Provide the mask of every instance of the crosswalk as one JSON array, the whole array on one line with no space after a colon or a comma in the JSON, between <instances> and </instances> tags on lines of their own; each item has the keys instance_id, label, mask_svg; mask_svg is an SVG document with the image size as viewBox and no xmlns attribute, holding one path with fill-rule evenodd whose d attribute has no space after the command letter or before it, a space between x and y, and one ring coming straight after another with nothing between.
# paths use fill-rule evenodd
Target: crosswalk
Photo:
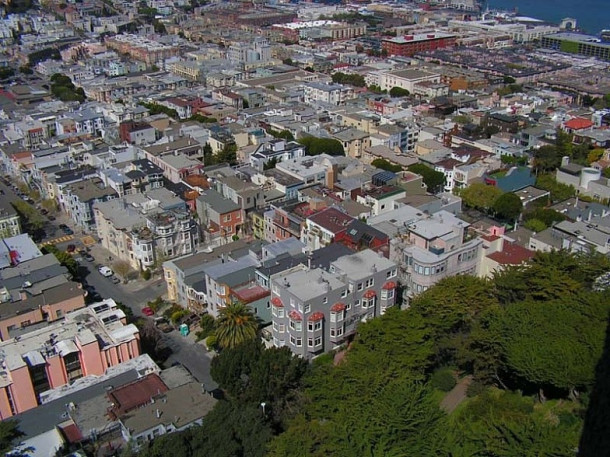
<instances>
[{"instance_id":1,"label":"crosswalk","mask_svg":"<svg viewBox=\"0 0 610 457\"><path fill-rule=\"evenodd\" d=\"M65 242L70 241L74 239L74 235L64 235L66 236L59 237L52 240L48 240L39 244L40 247L48 245L51 245Z\"/></svg>"}]
</instances>

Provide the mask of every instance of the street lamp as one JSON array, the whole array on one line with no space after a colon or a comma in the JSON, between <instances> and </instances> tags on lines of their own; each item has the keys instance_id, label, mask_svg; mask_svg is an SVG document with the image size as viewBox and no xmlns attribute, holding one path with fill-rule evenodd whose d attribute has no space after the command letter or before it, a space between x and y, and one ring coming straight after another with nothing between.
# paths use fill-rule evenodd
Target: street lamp
<instances>
[{"instance_id":1,"label":"street lamp","mask_svg":"<svg viewBox=\"0 0 610 457\"><path fill-rule=\"evenodd\" d=\"M266 404L265 402L261 402L260 405L262 408L263 412L263 416L265 416L265 408Z\"/></svg>"}]
</instances>

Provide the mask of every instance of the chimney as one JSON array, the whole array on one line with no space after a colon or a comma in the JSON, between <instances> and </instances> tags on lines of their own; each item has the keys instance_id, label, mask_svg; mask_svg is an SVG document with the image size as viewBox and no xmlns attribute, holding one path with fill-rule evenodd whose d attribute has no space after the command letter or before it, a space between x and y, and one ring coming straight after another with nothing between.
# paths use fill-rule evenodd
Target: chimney
<instances>
[{"instance_id":1,"label":"chimney","mask_svg":"<svg viewBox=\"0 0 610 457\"><path fill-rule=\"evenodd\" d=\"M156 409L156 417L158 420L161 416L161 413L159 409Z\"/></svg>"}]
</instances>

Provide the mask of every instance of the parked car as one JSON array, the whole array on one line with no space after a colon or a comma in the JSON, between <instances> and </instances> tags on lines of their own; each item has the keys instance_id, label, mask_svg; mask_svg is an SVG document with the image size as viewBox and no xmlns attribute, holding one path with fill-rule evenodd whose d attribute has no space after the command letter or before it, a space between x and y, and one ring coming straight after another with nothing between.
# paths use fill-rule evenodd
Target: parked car
<instances>
[{"instance_id":1,"label":"parked car","mask_svg":"<svg viewBox=\"0 0 610 457\"><path fill-rule=\"evenodd\" d=\"M66 249L67 252L70 253L74 253L76 249L76 246L73 244L69 244Z\"/></svg>"},{"instance_id":2,"label":"parked car","mask_svg":"<svg viewBox=\"0 0 610 457\"><path fill-rule=\"evenodd\" d=\"M93 256L91 256L88 252L87 254L86 252L82 254L82 256L85 260L89 262L93 262L95 260Z\"/></svg>"},{"instance_id":3,"label":"parked car","mask_svg":"<svg viewBox=\"0 0 610 457\"><path fill-rule=\"evenodd\" d=\"M154 315L154 311L151 308L147 306L147 307L142 308L142 313L146 316L152 316Z\"/></svg>"},{"instance_id":4,"label":"parked car","mask_svg":"<svg viewBox=\"0 0 610 457\"><path fill-rule=\"evenodd\" d=\"M101 275L105 277L110 277L114 275L114 272L108 267L103 265L99 267L98 270Z\"/></svg>"},{"instance_id":5,"label":"parked car","mask_svg":"<svg viewBox=\"0 0 610 457\"><path fill-rule=\"evenodd\" d=\"M52 215L48 215L48 220L50 221L54 221L57 219Z\"/></svg>"},{"instance_id":6,"label":"parked car","mask_svg":"<svg viewBox=\"0 0 610 457\"><path fill-rule=\"evenodd\" d=\"M111 276L110 279L113 284L118 284L122 281L120 279L115 276Z\"/></svg>"}]
</instances>

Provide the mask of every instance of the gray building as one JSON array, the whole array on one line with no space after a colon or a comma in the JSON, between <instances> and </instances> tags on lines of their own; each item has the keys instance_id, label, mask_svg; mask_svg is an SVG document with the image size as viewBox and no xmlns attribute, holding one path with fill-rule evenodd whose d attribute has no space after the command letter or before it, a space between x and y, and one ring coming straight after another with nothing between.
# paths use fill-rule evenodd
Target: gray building
<instances>
[{"instance_id":1,"label":"gray building","mask_svg":"<svg viewBox=\"0 0 610 457\"><path fill-rule=\"evenodd\" d=\"M383 314L396 303L397 267L395 263L367 249L358 253L343 256L330 263L328 269L306 265L299 265L271 277L271 296L273 333L273 344L277 347L288 346L294 354L308 359L334 349L347 342L354 333L359 323Z\"/></svg>"}]
</instances>

